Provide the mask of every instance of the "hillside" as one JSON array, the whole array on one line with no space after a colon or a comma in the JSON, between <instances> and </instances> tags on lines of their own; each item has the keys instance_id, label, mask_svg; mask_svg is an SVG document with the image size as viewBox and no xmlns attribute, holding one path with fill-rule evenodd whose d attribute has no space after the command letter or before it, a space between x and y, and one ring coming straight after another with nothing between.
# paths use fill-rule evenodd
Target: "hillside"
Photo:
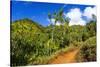
<instances>
[{"instance_id":1,"label":"hillside","mask_svg":"<svg viewBox=\"0 0 100 67\"><path fill-rule=\"evenodd\" d=\"M83 26L79 25L75 25L71 26L68 25L68 21L63 25L58 26L54 25L51 25L46 27L42 26L36 22L33 21L29 19L20 19L22 20L18 20L11 23L11 51L10 56L11 54L11 60L12 66L29 65L47 64L50 63L48 64L67 63L78 62L91 61L95 61L96 59L96 26L95 21L91 21L87 24ZM93 53L91 52L92 50L93 52ZM69 51L72 50L74 51ZM86 50L88 51L83 51ZM74 49L76 50L73 50Z\"/></svg>"},{"instance_id":2,"label":"hillside","mask_svg":"<svg viewBox=\"0 0 100 67\"><path fill-rule=\"evenodd\" d=\"M27 64L27 62L31 57L32 56L38 55L37 52L38 51L40 51L37 49L44 48L44 47L43 43L47 42L45 41L48 40L48 37L44 30L44 27L43 27L35 22L31 20L27 19L21 19L23 20L18 20L14 22L11 23L11 53L12 61L11 61L13 64L14 65Z\"/></svg>"},{"instance_id":3,"label":"hillside","mask_svg":"<svg viewBox=\"0 0 100 67\"><path fill-rule=\"evenodd\" d=\"M40 25L36 23L38 22L35 22L29 19L23 19L19 20L12 22L11 26L12 28L11 27L12 31L18 31L20 28L20 30L24 29L30 31L38 32L42 32L42 28L44 28Z\"/></svg>"}]
</instances>

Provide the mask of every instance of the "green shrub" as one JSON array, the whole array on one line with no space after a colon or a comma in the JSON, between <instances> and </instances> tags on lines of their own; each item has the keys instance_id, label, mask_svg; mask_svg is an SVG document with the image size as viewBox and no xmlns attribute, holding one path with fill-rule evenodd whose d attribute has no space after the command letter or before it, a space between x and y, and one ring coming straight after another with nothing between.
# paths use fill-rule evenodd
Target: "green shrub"
<instances>
[{"instance_id":1,"label":"green shrub","mask_svg":"<svg viewBox=\"0 0 100 67\"><path fill-rule=\"evenodd\" d=\"M80 54L79 55L80 61L86 62L89 61L96 61L96 37L94 37L96 36L92 37L86 40L83 45L81 49L80 50Z\"/></svg>"}]
</instances>

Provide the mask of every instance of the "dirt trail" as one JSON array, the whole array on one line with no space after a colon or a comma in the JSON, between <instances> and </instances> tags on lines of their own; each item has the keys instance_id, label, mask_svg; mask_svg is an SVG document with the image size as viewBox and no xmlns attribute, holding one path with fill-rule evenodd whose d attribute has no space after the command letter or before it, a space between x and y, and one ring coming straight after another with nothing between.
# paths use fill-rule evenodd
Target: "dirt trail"
<instances>
[{"instance_id":1,"label":"dirt trail","mask_svg":"<svg viewBox=\"0 0 100 67\"><path fill-rule=\"evenodd\" d=\"M80 49L76 49L71 51L70 51L59 55L55 58L50 61L50 64L59 64L68 63L72 63L76 62L76 56L79 50Z\"/></svg>"}]
</instances>

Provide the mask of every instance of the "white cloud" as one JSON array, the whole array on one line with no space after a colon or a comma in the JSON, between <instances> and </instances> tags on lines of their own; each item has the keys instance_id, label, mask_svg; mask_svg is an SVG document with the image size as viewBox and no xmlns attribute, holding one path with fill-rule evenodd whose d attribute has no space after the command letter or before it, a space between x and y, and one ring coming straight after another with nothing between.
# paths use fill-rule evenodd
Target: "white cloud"
<instances>
[{"instance_id":1,"label":"white cloud","mask_svg":"<svg viewBox=\"0 0 100 67\"><path fill-rule=\"evenodd\" d=\"M84 11L83 16L87 16L85 17L89 20L93 19L92 18L93 13L96 17L96 7L86 7Z\"/></svg>"},{"instance_id":2,"label":"white cloud","mask_svg":"<svg viewBox=\"0 0 100 67\"><path fill-rule=\"evenodd\" d=\"M50 23L54 25L55 24L55 20L56 19L52 18Z\"/></svg>"},{"instance_id":3,"label":"white cloud","mask_svg":"<svg viewBox=\"0 0 100 67\"><path fill-rule=\"evenodd\" d=\"M58 26L62 24L59 22L57 22L56 25L58 25Z\"/></svg>"},{"instance_id":4,"label":"white cloud","mask_svg":"<svg viewBox=\"0 0 100 67\"><path fill-rule=\"evenodd\" d=\"M93 13L96 17L96 7L86 7L83 11L83 12L79 9L81 8L76 8L70 9L70 11L66 13L64 13L65 17L68 17L70 19L69 22L70 27L72 25L85 25L88 21L94 19L92 17ZM54 26L55 20L53 17L51 20L51 24L53 24ZM59 21L55 24L57 25L61 25L61 23ZM85 18L87 19L83 19L83 16L87 17Z\"/></svg>"},{"instance_id":5,"label":"white cloud","mask_svg":"<svg viewBox=\"0 0 100 67\"><path fill-rule=\"evenodd\" d=\"M75 8L71 9L67 14L64 15L69 18L70 18L69 26L70 24L70 26L73 25L85 25L86 21L82 19L82 13L79 8Z\"/></svg>"},{"instance_id":6,"label":"white cloud","mask_svg":"<svg viewBox=\"0 0 100 67\"><path fill-rule=\"evenodd\" d=\"M55 25L53 24L57 25L58 25L58 26L62 24L58 21L57 20L56 24L55 23L55 19L53 18L52 17L51 22L48 18L47 21L48 19L50 25L51 24Z\"/></svg>"},{"instance_id":7,"label":"white cloud","mask_svg":"<svg viewBox=\"0 0 100 67\"><path fill-rule=\"evenodd\" d=\"M55 21L56 20L52 18L50 22L50 19L47 18L47 21L49 21L49 24L53 24L54 26Z\"/></svg>"},{"instance_id":8,"label":"white cloud","mask_svg":"<svg viewBox=\"0 0 100 67\"><path fill-rule=\"evenodd\" d=\"M76 22L72 20L70 21L69 26L76 25L85 25L86 21L84 21L84 20L80 18L77 22Z\"/></svg>"}]
</instances>

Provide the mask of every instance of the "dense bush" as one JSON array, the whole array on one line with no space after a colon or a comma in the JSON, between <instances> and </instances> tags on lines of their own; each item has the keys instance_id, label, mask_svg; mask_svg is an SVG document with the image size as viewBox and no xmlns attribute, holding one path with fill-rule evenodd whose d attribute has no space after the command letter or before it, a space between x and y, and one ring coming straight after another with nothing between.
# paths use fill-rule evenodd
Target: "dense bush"
<instances>
[{"instance_id":1,"label":"dense bush","mask_svg":"<svg viewBox=\"0 0 100 67\"><path fill-rule=\"evenodd\" d=\"M97 35L96 34L96 21L90 21L90 22L86 24L86 27L89 33L90 37Z\"/></svg>"},{"instance_id":2,"label":"dense bush","mask_svg":"<svg viewBox=\"0 0 100 67\"><path fill-rule=\"evenodd\" d=\"M80 50L79 55L80 53L79 58L80 58L79 61L84 61L82 62L91 61L96 61L96 37L95 36L90 38L84 42L82 48Z\"/></svg>"},{"instance_id":3,"label":"dense bush","mask_svg":"<svg viewBox=\"0 0 100 67\"><path fill-rule=\"evenodd\" d=\"M47 47L46 43L45 45L46 41L47 39L48 41L48 36L42 31L41 30L38 26L40 25L36 25L33 21L26 19L18 21L17 21L10 26L12 26L11 37L11 55L12 61L11 59L12 65L25 65L29 63L28 60L33 56L35 56L33 59L41 55L42 57L42 55L46 55L46 57L48 53L49 55L48 51L49 53L49 47Z\"/></svg>"}]
</instances>

